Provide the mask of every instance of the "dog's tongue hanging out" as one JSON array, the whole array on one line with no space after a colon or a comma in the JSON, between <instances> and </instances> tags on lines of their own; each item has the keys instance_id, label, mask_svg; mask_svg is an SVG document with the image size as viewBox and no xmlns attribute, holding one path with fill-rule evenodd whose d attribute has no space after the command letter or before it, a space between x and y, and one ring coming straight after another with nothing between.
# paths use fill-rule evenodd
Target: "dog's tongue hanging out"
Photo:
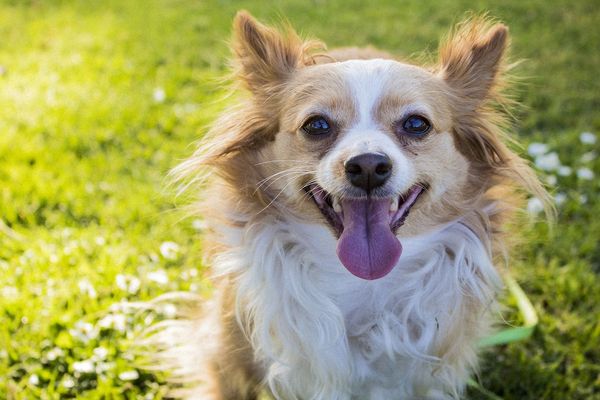
<instances>
[{"instance_id":1,"label":"dog's tongue hanging out","mask_svg":"<svg viewBox=\"0 0 600 400\"><path fill-rule=\"evenodd\" d=\"M371 280L380 278L389 273L399 260L402 250L401 244L392 231L389 212L390 204L390 199L381 199L369 198L362 200L350 199L341 201L343 216L343 230L337 245L337 254L344 266L353 274L361 278Z\"/></svg>"}]
</instances>

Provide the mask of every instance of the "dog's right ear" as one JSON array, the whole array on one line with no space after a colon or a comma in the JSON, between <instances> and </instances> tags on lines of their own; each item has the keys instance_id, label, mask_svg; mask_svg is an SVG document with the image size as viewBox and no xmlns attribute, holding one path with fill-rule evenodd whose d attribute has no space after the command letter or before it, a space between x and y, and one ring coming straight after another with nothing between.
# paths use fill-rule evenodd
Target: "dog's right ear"
<instances>
[{"instance_id":1,"label":"dog's right ear","mask_svg":"<svg viewBox=\"0 0 600 400\"><path fill-rule=\"evenodd\" d=\"M250 91L256 94L261 93L268 95L289 77L297 68L314 63L309 53L316 48L323 48L322 44L316 41L303 41L293 29L289 26L282 32L262 24L255 19L246 11L239 11L236 16L233 25L234 32L233 49L237 66L237 74L242 80Z\"/></svg>"}]
</instances>

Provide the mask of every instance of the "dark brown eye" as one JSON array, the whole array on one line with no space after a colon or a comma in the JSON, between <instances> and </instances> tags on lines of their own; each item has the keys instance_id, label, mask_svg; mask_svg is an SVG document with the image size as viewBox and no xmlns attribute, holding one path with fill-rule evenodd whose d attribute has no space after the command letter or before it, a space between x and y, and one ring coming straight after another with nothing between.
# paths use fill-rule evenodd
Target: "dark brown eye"
<instances>
[{"instance_id":1,"label":"dark brown eye","mask_svg":"<svg viewBox=\"0 0 600 400\"><path fill-rule=\"evenodd\" d=\"M431 123L425 118L421 116L417 115L411 115L405 119L402 123L402 131L410 135L417 137L421 137L425 135L430 131L431 127Z\"/></svg>"},{"instance_id":2,"label":"dark brown eye","mask_svg":"<svg viewBox=\"0 0 600 400\"><path fill-rule=\"evenodd\" d=\"M303 125L301 129L305 133L310 136L323 136L329 134L331 130L330 124L324 117L320 116L315 116L308 119Z\"/></svg>"}]
</instances>

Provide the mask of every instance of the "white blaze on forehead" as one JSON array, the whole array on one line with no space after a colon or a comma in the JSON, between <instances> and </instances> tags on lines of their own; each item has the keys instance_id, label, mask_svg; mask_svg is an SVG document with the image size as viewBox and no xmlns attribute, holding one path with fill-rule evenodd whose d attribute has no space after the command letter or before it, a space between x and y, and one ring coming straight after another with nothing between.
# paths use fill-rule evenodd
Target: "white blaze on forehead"
<instances>
[{"instance_id":1,"label":"white blaze on forehead","mask_svg":"<svg viewBox=\"0 0 600 400\"><path fill-rule=\"evenodd\" d=\"M414 168L411 162L404 155L395 141L386 133L375 119L375 109L385 94L392 78L392 68L399 63L389 60L376 59L372 60L353 60L342 62L336 65L349 88L357 114L352 124L324 160L317 174L322 186L327 190L339 186L335 184L337 178L333 174L336 164L345 162L349 157L370 152L387 154L393 162L393 172L390 180L391 186L400 193L405 192L414 182Z\"/></svg>"},{"instance_id":2,"label":"white blaze on forehead","mask_svg":"<svg viewBox=\"0 0 600 400\"><path fill-rule=\"evenodd\" d=\"M344 77L352 94L358 115L357 116L357 125L353 128L368 127L373 126L372 115L375 107L380 100L386 88L386 84L390 78L390 72L396 61L377 59L373 60L351 60L342 62L337 65Z\"/></svg>"}]
</instances>

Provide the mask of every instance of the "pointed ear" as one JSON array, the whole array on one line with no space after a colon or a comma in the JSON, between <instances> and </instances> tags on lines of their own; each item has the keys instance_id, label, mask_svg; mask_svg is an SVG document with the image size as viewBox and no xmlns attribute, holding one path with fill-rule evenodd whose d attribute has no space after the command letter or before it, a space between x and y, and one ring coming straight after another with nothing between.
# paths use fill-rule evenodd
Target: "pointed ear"
<instances>
[{"instance_id":1,"label":"pointed ear","mask_svg":"<svg viewBox=\"0 0 600 400\"><path fill-rule=\"evenodd\" d=\"M479 104L485 100L499 83L501 74L504 68L504 55L508 45L508 28L502 24L493 25L483 17L479 17L461 23L445 42L441 44L439 53L440 61L440 72L449 85L460 92L460 95Z\"/></svg>"},{"instance_id":2,"label":"pointed ear","mask_svg":"<svg viewBox=\"0 0 600 400\"><path fill-rule=\"evenodd\" d=\"M314 63L309 53L313 49L324 46L317 41L303 41L292 28L288 26L283 33L271 27L261 24L245 11L239 11L236 16L233 24L234 34L233 49L238 70L237 74L251 91L255 93L266 90L281 83L298 68Z\"/></svg>"}]
</instances>

